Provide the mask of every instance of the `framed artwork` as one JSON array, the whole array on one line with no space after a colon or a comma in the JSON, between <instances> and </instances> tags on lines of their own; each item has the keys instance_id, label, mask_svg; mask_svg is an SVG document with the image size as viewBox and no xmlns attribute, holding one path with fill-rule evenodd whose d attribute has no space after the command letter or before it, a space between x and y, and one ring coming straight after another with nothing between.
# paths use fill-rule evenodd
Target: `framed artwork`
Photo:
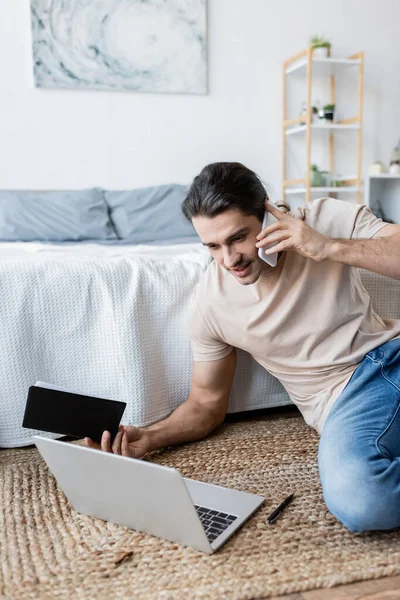
<instances>
[{"instance_id":1,"label":"framed artwork","mask_svg":"<svg viewBox=\"0 0 400 600\"><path fill-rule=\"evenodd\" d=\"M41 88L71 88L193 94L207 94L207 46L206 33L207 11L206 0L31 0L32 35L35 85Z\"/></svg>"}]
</instances>

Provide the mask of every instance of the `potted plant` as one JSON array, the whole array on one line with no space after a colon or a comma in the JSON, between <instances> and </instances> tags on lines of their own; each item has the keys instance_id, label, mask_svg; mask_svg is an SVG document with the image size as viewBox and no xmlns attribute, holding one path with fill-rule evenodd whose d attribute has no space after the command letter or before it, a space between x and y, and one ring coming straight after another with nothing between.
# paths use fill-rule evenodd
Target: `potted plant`
<instances>
[{"instance_id":1,"label":"potted plant","mask_svg":"<svg viewBox=\"0 0 400 600\"><path fill-rule=\"evenodd\" d=\"M311 164L310 169L311 169L310 178L310 183L311 187L322 187L323 178L323 174L322 173L319 169L317 165L313 164Z\"/></svg>"},{"instance_id":2,"label":"potted plant","mask_svg":"<svg viewBox=\"0 0 400 600\"><path fill-rule=\"evenodd\" d=\"M311 114L312 122L316 122L315 121L318 115L318 109L316 106L312 106L311 109ZM301 112L300 116L304 116L306 118L308 117L307 106L307 102L303 102L301 108ZM301 125L305 125L307 121L302 121L298 124Z\"/></svg>"},{"instance_id":3,"label":"potted plant","mask_svg":"<svg viewBox=\"0 0 400 600\"><path fill-rule=\"evenodd\" d=\"M327 104L318 110L319 121L333 121L334 119L335 105L333 104Z\"/></svg>"},{"instance_id":4,"label":"potted plant","mask_svg":"<svg viewBox=\"0 0 400 600\"><path fill-rule=\"evenodd\" d=\"M395 147L391 154L390 159L389 173L394 174L400 174L400 139L399 141Z\"/></svg>"},{"instance_id":5,"label":"potted plant","mask_svg":"<svg viewBox=\"0 0 400 600\"><path fill-rule=\"evenodd\" d=\"M369 173L374 175L381 174L386 172L386 169L384 165L381 161L376 160L370 165L369 169Z\"/></svg>"},{"instance_id":6,"label":"potted plant","mask_svg":"<svg viewBox=\"0 0 400 600\"><path fill-rule=\"evenodd\" d=\"M303 101L301 107L301 111L300 116L305 116L303 117L307 118L307 102ZM301 121L300 120L299 125L305 125L306 123L305 121Z\"/></svg>"},{"instance_id":7,"label":"potted plant","mask_svg":"<svg viewBox=\"0 0 400 600\"><path fill-rule=\"evenodd\" d=\"M328 57L330 53L331 43L320 36L315 35L311 38L310 43L310 47L312 48L314 56L323 57Z\"/></svg>"},{"instance_id":8,"label":"potted plant","mask_svg":"<svg viewBox=\"0 0 400 600\"><path fill-rule=\"evenodd\" d=\"M324 118L329 121L333 121L334 120L335 104L328 104L324 106L323 107Z\"/></svg>"},{"instance_id":9,"label":"potted plant","mask_svg":"<svg viewBox=\"0 0 400 600\"><path fill-rule=\"evenodd\" d=\"M331 175L329 171L320 171L322 182L322 187L330 187L331 183Z\"/></svg>"}]
</instances>

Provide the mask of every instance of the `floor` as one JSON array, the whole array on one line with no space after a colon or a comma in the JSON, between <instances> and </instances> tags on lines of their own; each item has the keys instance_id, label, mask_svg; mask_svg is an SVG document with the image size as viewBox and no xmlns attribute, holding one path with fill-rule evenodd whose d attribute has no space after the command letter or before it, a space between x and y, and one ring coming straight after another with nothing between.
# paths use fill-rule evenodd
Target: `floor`
<instances>
[{"instance_id":1,"label":"floor","mask_svg":"<svg viewBox=\"0 0 400 600\"><path fill-rule=\"evenodd\" d=\"M269 600L370 600L400 600L400 576L389 577L344 585L326 589L314 590L269 598Z\"/></svg>"},{"instance_id":2,"label":"floor","mask_svg":"<svg viewBox=\"0 0 400 600\"><path fill-rule=\"evenodd\" d=\"M271 597L267 600L374 600L400 600L400 576L397 576L359 582L326 589L319 589L285 595ZM226 421L231 422L248 419L259 418L271 419L277 416L289 418L293 418L299 416L299 411L295 406L287 406L264 410L251 411L244 413L238 413L231 415L227 415Z\"/></svg>"},{"instance_id":3,"label":"floor","mask_svg":"<svg viewBox=\"0 0 400 600\"><path fill-rule=\"evenodd\" d=\"M373 600L400 600L400 576L395 576L343 585L327 589L320 589L272 597L267 600ZM240 413L233 415L228 415L226 420L231 421L240 420L257 417L270 419L276 416L284 416L288 418L292 418L298 416L299 412L297 408L293 406L285 406L277 408Z\"/></svg>"}]
</instances>

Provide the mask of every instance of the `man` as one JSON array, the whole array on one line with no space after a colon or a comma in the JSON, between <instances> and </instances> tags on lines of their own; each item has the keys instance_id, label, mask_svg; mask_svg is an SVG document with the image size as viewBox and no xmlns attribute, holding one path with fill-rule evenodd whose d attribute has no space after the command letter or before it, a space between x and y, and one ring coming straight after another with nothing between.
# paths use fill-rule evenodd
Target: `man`
<instances>
[{"instance_id":1,"label":"man","mask_svg":"<svg viewBox=\"0 0 400 600\"><path fill-rule=\"evenodd\" d=\"M270 204L264 188L256 174L239 163L216 163L206 166L194 180L182 208L213 257L194 293L190 324L190 335L194 359L191 391L188 399L166 419L147 428L121 427L111 447L109 432L103 434L101 448L106 451L138 458L157 448L201 439L222 422L226 413L235 367L235 348L245 349L266 369L280 380L306 421L321 434L318 459L324 498L329 510L352 531L400 527L400 320L383 319L374 312L356 266L400 280L400 225L386 224L365 207L327 198L317 200L288 214ZM278 243L269 252L279 252L277 266L272 268L258 257L258 249L272 242ZM260 232L265 209L278 219Z\"/></svg>"}]
</instances>

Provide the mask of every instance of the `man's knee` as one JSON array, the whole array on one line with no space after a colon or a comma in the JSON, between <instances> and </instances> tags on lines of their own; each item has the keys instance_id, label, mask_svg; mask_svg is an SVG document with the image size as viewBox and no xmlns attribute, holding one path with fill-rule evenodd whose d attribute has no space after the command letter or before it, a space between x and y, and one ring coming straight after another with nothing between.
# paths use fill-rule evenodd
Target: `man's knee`
<instances>
[{"instance_id":1,"label":"man's knee","mask_svg":"<svg viewBox=\"0 0 400 600\"><path fill-rule=\"evenodd\" d=\"M394 519L386 509L390 503L384 502L364 496L362 490L358 489L358 493L337 494L324 492L324 497L327 508L344 526L352 532L360 532L385 529L391 529L399 525L398 519ZM391 510L396 510L393 506Z\"/></svg>"},{"instance_id":2,"label":"man's knee","mask_svg":"<svg viewBox=\"0 0 400 600\"><path fill-rule=\"evenodd\" d=\"M400 526L400 508L398 498L399 492L392 487L383 475L367 473L364 465L349 463L346 469L327 474L321 477L324 499L328 510L352 532L358 532L391 529Z\"/></svg>"}]
</instances>

